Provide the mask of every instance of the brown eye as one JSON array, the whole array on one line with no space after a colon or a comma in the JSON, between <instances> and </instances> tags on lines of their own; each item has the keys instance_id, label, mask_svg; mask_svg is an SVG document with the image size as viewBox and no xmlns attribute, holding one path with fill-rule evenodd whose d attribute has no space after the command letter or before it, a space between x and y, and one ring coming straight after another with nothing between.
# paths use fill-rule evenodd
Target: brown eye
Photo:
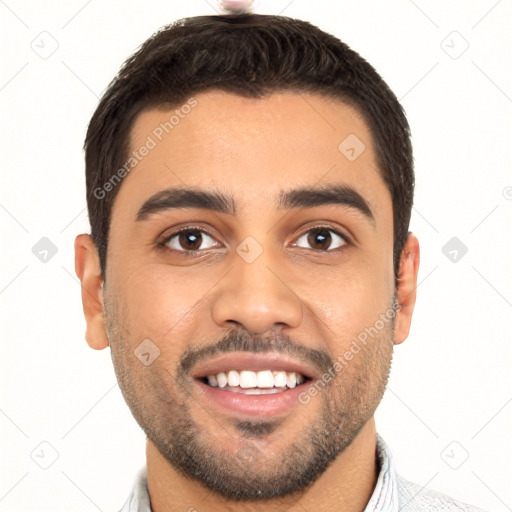
<instances>
[{"instance_id":1,"label":"brown eye","mask_svg":"<svg viewBox=\"0 0 512 512\"><path fill-rule=\"evenodd\" d=\"M203 231L198 229L186 229L172 235L166 240L165 245L174 250L183 252L192 251L197 251L212 248L214 241L212 237ZM204 248L205 243L211 244Z\"/></svg>"},{"instance_id":2,"label":"brown eye","mask_svg":"<svg viewBox=\"0 0 512 512\"><path fill-rule=\"evenodd\" d=\"M319 227L310 230L300 237L296 243L297 247L310 248L314 250L325 251L338 248L346 244L345 238L339 233L329 228L323 227Z\"/></svg>"}]
</instances>

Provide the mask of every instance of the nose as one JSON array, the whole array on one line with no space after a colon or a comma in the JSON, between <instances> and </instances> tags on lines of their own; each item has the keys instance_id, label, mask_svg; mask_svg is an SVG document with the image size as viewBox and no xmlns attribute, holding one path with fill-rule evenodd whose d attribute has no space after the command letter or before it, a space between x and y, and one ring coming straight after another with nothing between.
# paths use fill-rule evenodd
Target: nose
<instances>
[{"instance_id":1,"label":"nose","mask_svg":"<svg viewBox=\"0 0 512 512\"><path fill-rule=\"evenodd\" d=\"M212 310L213 320L221 327L241 326L251 333L261 334L277 325L288 327L297 327L301 324L303 316L302 304L299 298L293 291L293 283L286 282L286 277L283 272L279 272L275 264L269 266L267 260L262 256L252 263L248 263L237 256L232 268L219 284L213 297Z\"/></svg>"}]
</instances>

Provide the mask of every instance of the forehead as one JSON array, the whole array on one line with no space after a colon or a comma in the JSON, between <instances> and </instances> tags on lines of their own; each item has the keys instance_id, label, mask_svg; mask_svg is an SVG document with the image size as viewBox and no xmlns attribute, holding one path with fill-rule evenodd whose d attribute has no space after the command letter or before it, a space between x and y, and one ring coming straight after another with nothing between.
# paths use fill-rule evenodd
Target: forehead
<instances>
[{"instance_id":1,"label":"forehead","mask_svg":"<svg viewBox=\"0 0 512 512\"><path fill-rule=\"evenodd\" d=\"M379 194L391 201L377 167L376 157L369 129L362 117L355 109L338 100L314 94L296 93L275 93L264 98L247 98L219 91L212 91L200 94L169 109L152 109L142 112L136 119L131 131L129 156L137 155L135 165L125 178L117 198L114 210L123 211L134 210L148 197L158 191L177 186L192 186L220 190L236 198L238 212L245 207L271 208L272 195L299 186L324 185L337 183L353 187L372 204L379 201Z\"/></svg>"}]
</instances>

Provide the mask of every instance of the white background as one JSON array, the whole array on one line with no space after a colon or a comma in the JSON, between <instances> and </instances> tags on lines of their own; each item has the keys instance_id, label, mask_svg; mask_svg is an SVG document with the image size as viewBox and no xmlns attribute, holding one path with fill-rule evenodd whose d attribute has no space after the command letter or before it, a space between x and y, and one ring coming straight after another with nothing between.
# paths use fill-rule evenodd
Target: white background
<instances>
[{"instance_id":1,"label":"white background","mask_svg":"<svg viewBox=\"0 0 512 512\"><path fill-rule=\"evenodd\" d=\"M271 0L256 2L256 12L279 14L305 19L342 39L374 65L402 101L411 124L415 151L417 186L411 229L419 237L422 251L417 306L409 339L397 348L389 388L377 414L378 429L393 450L398 470L407 478L492 511L512 511L512 429L511 342L512 321L512 175L511 170L512 112L512 4L510 0L454 1L396 0L391 2ZM0 77L2 186L0 190L0 221L2 228L0 303L2 322L0 420L1 444L0 511L117 511L126 498L138 468L144 464L144 436L132 418L116 384L109 351L95 352L85 344L79 285L73 270L73 241L77 233L88 232L82 147L86 126L103 91L127 56L158 28L180 17L216 13L214 0L140 2L85 0L58 2L0 0L2 55ZM31 250L42 237L49 237L59 252L43 264ZM455 235L469 250L454 263L441 250ZM54 54L39 56L59 45Z\"/></svg>"}]
</instances>

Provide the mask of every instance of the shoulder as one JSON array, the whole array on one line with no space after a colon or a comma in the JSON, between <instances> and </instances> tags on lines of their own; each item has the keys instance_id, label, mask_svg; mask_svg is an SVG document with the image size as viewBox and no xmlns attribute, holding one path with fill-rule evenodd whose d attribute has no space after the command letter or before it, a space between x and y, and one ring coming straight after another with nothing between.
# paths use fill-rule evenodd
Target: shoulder
<instances>
[{"instance_id":1,"label":"shoulder","mask_svg":"<svg viewBox=\"0 0 512 512\"><path fill-rule=\"evenodd\" d=\"M397 475L397 487L400 504L400 510L403 512L428 512L432 511L459 512L485 512L483 509L458 501L448 495L422 487Z\"/></svg>"}]
</instances>

